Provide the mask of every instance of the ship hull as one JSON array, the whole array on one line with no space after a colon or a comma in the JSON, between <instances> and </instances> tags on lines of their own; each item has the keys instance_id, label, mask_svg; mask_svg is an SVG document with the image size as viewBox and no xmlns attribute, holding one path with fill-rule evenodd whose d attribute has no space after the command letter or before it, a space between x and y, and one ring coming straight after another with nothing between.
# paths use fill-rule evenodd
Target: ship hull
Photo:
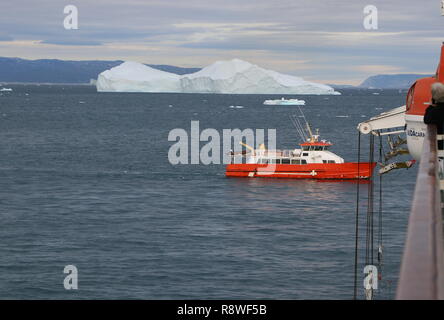
<instances>
[{"instance_id":1,"label":"ship hull","mask_svg":"<svg viewBox=\"0 0 444 320\"><path fill-rule=\"evenodd\" d=\"M229 164L226 168L226 177L247 177L274 178L307 179L369 179L372 175L376 163L363 162L358 164L357 162L348 162L350 163L312 164L303 164L299 165L295 164L279 164L266 166L266 164Z\"/></svg>"}]
</instances>

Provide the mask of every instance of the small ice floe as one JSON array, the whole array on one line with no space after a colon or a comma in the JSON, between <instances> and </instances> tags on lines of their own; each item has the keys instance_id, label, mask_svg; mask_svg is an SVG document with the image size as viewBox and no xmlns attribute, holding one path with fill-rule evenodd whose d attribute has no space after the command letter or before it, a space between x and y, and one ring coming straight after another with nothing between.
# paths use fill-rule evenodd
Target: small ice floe
<instances>
[{"instance_id":1,"label":"small ice floe","mask_svg":"<svg viewBox=\"0 0 444 320\"><path fill-rule=\"evenodd\" d=\"M361 117L368 117L365 115L361 115Z\"/></svg>"},{"instance_id":2,"label":"small ice floe","mask_svg":"<svg viewBox=\"0 0 444 320\"><path fill-rule=\"evenodd\" d=\"M376 107L375 110L382 110L384 108L380 107Z\"/></svg>"},{"instance_id":3,"label":"small ice floe","mask_svg":"<svg viewBox=\"0 0 444 320\"><path fill-rule=\"evenodd\" d=\"M167 106L171 108L174 106L170 104L170 105Z\"/></svg>"},{"instance_id":4,"label":"small ice floe","mask_svg":"<svg viewBox=\"0 0 444 320\"><path fill-rule=\"evenodd\" d=\"M338 115L335 117L340 118L349 118L349 115Z\"/></svg>"},{"instance_id":5,"label":"small ice floe","mask_svg":"<svg viewBox=\"0 0 444 320\"><path fill-rule=\"evenodd\" d=\"M14 90L11 88L2 88L1 87L0 92L11 92Z\"/></svg>"},{"instance_id":6,"label":"small ice floe","mask_svg":"<svg viewBox=\"0 0 444 320\"><path fill-rule=\"evenodd\" d=\"M380 93L378 92L374 92L371 94L376 95L380 95Z\"/></svg>"},{"instance_id":7,"label":"small ice floe","mask_svg":"<svg viewBox=\"0 0 444 320\"><path fill-rule=\"evenodd\" d=\"M85 104L85 101L79 101L79 104Z\"/></svg>"},{"instance_id":8,"label":"small ice floe","mask_svg":"<svg viewBox=\"0 0 444 320\"><path fill-rule=\"evenodd\" d=\"M305 101L304 100L292 99L286 99L282 97L281 99L270 100L266 100L262 103L265 105L305 105Z\"/></svg>"},{"instance_id":9,"label":"small ice floe","mask_svg":"<svg viewBox=\"0 0 444 320\"><path fill-rule=\"evenodd\" d=\"M229 105L229 108L236 109L241 109L245 107L240 105L233 106L235 105L231 105L230 107Z\"/></svg>"}]
</instances>

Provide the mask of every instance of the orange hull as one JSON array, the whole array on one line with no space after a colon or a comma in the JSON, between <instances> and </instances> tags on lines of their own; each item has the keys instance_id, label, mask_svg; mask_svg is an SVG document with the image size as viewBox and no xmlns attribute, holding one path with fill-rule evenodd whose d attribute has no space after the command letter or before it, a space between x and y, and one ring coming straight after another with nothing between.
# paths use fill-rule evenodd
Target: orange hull
<instances>
[{"instance_id":1,"label":"orange hull","mask_svg":"<svg viewBox=\"0 0 444 320\"><path fill-rule=\"evenodd\" d=\"M277 164L269 167L265 164L230 164L226 166L226 177L254 177L277 178L310 179L369 179L372 175L376 163L364 163L350 162L348 163L335 163L325 164L321 163L317 164L304 164L300 165L292 164Z\"/></svg>"}]
</instances>

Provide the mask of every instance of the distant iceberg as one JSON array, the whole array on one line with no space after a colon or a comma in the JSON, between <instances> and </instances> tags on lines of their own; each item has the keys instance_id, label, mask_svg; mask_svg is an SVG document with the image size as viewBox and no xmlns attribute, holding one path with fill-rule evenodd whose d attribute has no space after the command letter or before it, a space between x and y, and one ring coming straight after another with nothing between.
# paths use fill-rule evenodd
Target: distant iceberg
<instances>
[{"instance_id":1,"label":"distant iceberg","mask_svg":"<svg viewBox=\"0 0 444 320\"><path fill-rule=\"evenodd\" d=\"M120 65L100 73L96 83L97 91L102 92L181 92L180 81L180 76L152 68L140 63L134 62L125 62Z\"/></svg>"},{"instance_id":2,"label":"distant iceberg","mask_svg":"<svg viewBox=\"0 0 444 320\"><path fill-rule=\"evenodd\" d=\"M181 76L151 68L137 62L126 62L100 74L97 81L97 91L102 92L167 92L190 93L212 93L235 94L339 94L331 86L306 81L299 77L288 75L265 69L251 63L237 59L227 61L218 61L194 73Z\"/></svg>"}]
</instances>

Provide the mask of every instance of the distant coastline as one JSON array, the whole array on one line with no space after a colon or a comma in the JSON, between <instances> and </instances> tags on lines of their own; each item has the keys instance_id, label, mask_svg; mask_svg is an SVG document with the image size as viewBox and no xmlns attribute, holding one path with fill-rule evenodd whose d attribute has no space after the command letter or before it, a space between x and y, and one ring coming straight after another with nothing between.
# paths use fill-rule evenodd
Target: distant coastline
<instances>
[{"instance_id":1,"label":"distant coastline","mask_svg":"<svg viewBox=\"0 0 444 320\"><path fill-rule=\"evenodd\" d=\"M0 83L49 83L82 84L89 84L92 79L96 80L99 74L104 71L113 67L120 65L124 61L118 60L109 61L95 60L76 61L66 60L50 59L30 60L18 58L0 57ZM189 68L166 65L153 65L147 64L147 66L163 71L174 73L180 75L199 71L202 68Z\"/></svg>"},{"instance_id":2,"label":"distant coastline","mask_svg":"<svg viewBox=\"0 0 444 320\"><path fill-rule=\"evenodd\" d=\"M60 85L76 85L93 86L92 80L96 80L99 74L104 71L121 64L124 61L118 60L107 61L103 60L75 61L67 60L50 59L30 60L18 58L0 57L0 83L11 84L37 84ZM424 74L381 74L368 77L359 86L347 85L342 85L331 83L326 84L336 89L351 89L355 88L382 89L405 89L410 87L416 79L431 76ZM170 65L160 65L144 64L155 69L181 75L197 72L202 69L198 67L190 68Z\"/></svg>"}]
</instances>

